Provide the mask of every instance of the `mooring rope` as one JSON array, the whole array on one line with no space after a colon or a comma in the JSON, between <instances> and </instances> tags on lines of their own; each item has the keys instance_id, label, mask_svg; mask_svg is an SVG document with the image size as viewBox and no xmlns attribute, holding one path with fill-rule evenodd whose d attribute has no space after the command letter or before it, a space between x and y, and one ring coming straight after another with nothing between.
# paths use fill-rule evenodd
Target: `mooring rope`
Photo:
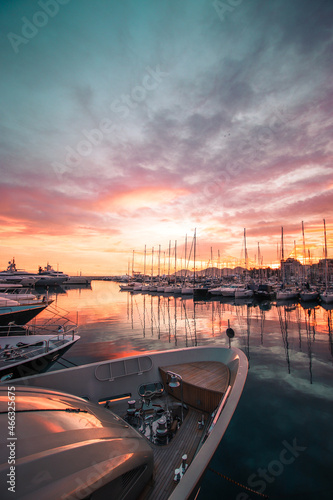
<instances>
[{"instance_id":1,"label":"mooring rope","mask_svg":"<svg viewBox=\"0 0 333 500\"><path fill-rule=\"evenodd\" d=\"M208 469L221 477L241 487L242 488L247 490L257 495L267 499L270 497L254 490L232 479L226 476L210 467L208 467Z\"/></svg>"}]
</instances>

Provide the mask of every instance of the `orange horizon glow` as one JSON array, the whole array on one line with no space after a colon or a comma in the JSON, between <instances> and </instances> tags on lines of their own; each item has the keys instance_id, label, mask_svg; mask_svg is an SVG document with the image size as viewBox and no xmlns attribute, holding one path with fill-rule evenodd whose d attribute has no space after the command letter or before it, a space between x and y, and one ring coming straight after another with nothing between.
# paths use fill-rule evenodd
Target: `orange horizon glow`
<instances>
[{"instance_id":1,"label":"orange horizon glow","mask_svg":"<svg viewBox=\"0 0 333 500\"><path fill-rule=\"evenodd\" d=\"M127 248L116 241L117 236L97 235L82 237L76 237L72 242L70 237L50 236L45 235L41 237L24 235L19 238L12 236L9 241L2 245L2 258L0 262L0 270L5 270L9 261L14 257L18 269L36 273L39 265L43 267L49 262L55 270L59 270L74 276L81 274L92 276L132 274L133 256L134 249L134 272L144 272L144 243L130 247L133 242L129 242ZM196 271L209 267L225 268L245 267L244 251L241 232L238 239L233 236L232 243L226 256L219 247L223 248L224 242L211 243L209 234L197 235ZM292 257L306 264L313 264L324 258L324 241L323 230L319 224L306 229L306 253L304 258L303 251L302 235L284 234L284 258ZM250 230L248 230L247 239L248 268L268 267L275 268L280 267L281 253L281 237L277 234L271 238L272 244L268 243L264 235L265 244L260 244L260 252L262 259L261 265L258 264L258 244L260 237L256 234L254 245ZM160 274L167 274L169 266L169 240L162 234L161 239L164 243L159 254L158 234L154 234L154 241L152 245L146 244L146 274L151 274L152 264L155 276L158 272L158 262L160 262ZM193 236L187 238L187 258L185 264L185 237L178 239L176 264L177 270L186 269L192 272L194 268L193 251L189 261L190 250ZM333 243L333 228L326 223L328 258L331 258ZM175 241L171 240L170 269L171 275L175 270ZM154 246L154 255L152 263L152 250ZM36 246L31 245L35 240ZM234 250L234 255L229 251Z\"/></svg>"}]
</instances>

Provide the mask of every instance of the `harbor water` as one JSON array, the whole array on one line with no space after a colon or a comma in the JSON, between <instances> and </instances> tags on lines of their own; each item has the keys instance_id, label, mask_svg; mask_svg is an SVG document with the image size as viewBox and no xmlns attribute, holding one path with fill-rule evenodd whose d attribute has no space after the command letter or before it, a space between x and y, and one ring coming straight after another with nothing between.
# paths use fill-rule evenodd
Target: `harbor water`
<instances>
[{"instance_id":1,"label":"harbor water","mask_svg":"<svg viewBox=\"0 0 333 500\"><path fill-rule=\"evenodd\" d=\"M80 341L65 354L61 364L68 366L127 356L150 351L208 345L236 346L243 350L249 359L248 377L238 407L205 475L198 498L247 500L260 498L281 499L324 500L332 497L332 462L333 440L331 429L333 392L332 383L333 339L332 311L317 304L278 304L274 302L255 303L251 301L219 300L195 301L191 298L125 292L120 292L118 283L92 280L91 287L81 288L68 287L53 295L54 304L37 318L40 322L54 309L79 324ZM235 335L225 335L229 324ZM64 367L58 364L53 369Z\"/></svg>"}]
</instances>

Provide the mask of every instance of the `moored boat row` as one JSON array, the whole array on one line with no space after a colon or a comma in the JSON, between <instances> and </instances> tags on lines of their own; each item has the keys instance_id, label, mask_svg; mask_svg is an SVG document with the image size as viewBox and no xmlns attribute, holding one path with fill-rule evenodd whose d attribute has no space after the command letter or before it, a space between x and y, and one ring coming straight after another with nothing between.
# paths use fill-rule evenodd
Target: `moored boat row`
<instances>
[{"instance_id":1,"label":"moored boat row","mask_svg":"<svg viewBox=\"0 0 333 500\"><path fill-rule=\"evenodd\" d=\"M120 291L126 291L134 293L149 293L182 296L189 296L195 299L206 298L220 299L227 298L243 299L270 300L285 301L320 302L328 304L333 303L333 290L325 289L322 287L315 288L308 285L301 287L294 287L283 286L277 283L270 283L262 284L250 283L246 285L239 283L225 283L218 286L213 286L208 283L194 283L189 282L185 284L178 282L167 284L162 284L158 281L148 284L137 282L132 282L120 285Z\"/></svg>"}]
</instances>

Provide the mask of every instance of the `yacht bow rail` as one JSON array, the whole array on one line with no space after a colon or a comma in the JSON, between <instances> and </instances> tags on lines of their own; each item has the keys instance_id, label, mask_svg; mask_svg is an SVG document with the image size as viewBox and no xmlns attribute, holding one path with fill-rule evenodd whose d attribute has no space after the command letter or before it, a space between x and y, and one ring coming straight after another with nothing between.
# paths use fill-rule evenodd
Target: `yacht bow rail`
<instances>
[{"instance_id":1,"label":"yacht bow rail","mask_svg":"<svg viewBox=\"0 0 333 500\"><path fill-rule=\"evenodd\" d=\"M113 381L118 378L125 376L132 375L141 375L142 373L150 371L153 365L153 362L150 356L140 356L140 357L128 359L122 359L100 364L95 369L95 378L100 381Z\"/></svg>"},{"instance_id":2,"label":"yacht bow rail","mask_svg":"<svg viewBox=\"0 0 333 500\"><path fill-rule=\"evenodd\" d=\"M46 335L52 335L55 337L71 335L74 339L74 335L78 333L78 326L73 323L66 324L64 325L59 323L57 324L48 323L44 324L38 324L18 325L9 323L9 325L5 326L0 326L0 337L21 336Z\"/></svg>"},{"instance_id":3,"label":"yacht bow rail","mask_svg":"<svg viewBox=\"0 0 333 500\"><path fill-rule=\"evenodd\" d=\"M33 337L29 337L29 342L19 342L15 345L9 345L5 342L1 342L0 349L0 366L6 366L6 364L18 362L24 359L31 359L42 354L46 354L63 345L74 340L74 335L58 334L46 339L33 341Z\"/></svg>"}]
</instances>

